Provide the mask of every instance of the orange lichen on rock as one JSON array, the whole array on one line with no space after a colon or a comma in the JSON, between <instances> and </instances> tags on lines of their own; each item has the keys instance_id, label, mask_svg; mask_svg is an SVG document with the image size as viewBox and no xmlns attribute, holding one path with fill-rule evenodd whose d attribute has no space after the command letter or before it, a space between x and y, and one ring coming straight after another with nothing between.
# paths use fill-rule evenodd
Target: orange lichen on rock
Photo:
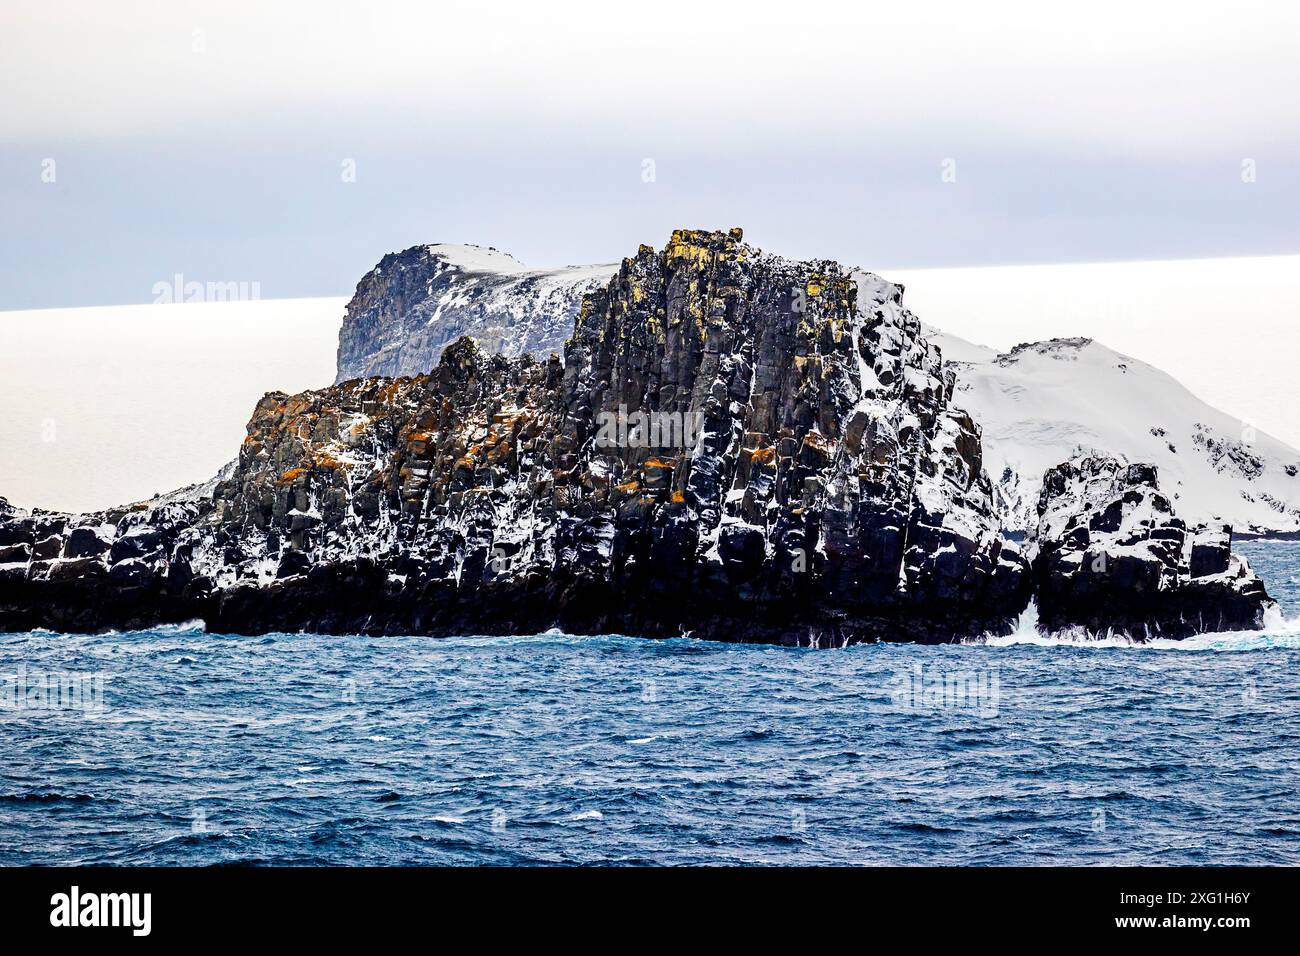
<instances>
[{"instance_id":1,"label":"orange lichen on rock","mask_svg":"<svg viewBox=\"0 0 1300 956\"><path fill-rule=\"evenodd\" d=\"M428 432L420 431L414 431L407 437L407 445L409 450L413 453L419 455L425 454L432 442L432 437Z\"/></svg>"},{"instance_id":2,"label":"orange lichen on rock","mask_svg":"<svg viewBox=\"0 0 1300 956\"><path fill-rule=\"evenodd\" d=\"M282 476L277 481L277 485L282 486L290 485L307 472L307 468L297 467L284 472Z\"/></svg>"}]
</instances>

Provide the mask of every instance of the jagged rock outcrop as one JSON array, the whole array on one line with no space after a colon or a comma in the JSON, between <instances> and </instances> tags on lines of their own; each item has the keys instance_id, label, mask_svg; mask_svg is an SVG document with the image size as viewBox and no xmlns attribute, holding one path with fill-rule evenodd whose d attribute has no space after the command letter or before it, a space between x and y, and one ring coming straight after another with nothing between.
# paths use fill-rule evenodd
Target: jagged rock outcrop
<instances>
[{"instance_id":1,"label":"jagged rock outcrop","mask_svg":"<svg viewBox=\"0 0 1300 956\"><path fill-rule=\"evenodd\" d=\"M442 353L432 371L417 376L357 378L301 395L269 394L257 405L238 458L209 484L90 516L17 511L0 498L0 630L135 628L202 617L213 630L458 634L539 632L548 629L828 645L870 639L936 641L1008 631L1034 591L1044 626L1179 637L1198 631L1257 626L1270 603L1257 577L1232 552L1227 528L1186 528L1157 486L1155 468L1085 454L1047 472L1031 547L1032 566L1002 538L975 422L954 405L954 376L901 302L902 288L831 262L792 262L746 246L740 234L680 230L661 253L645 246L581 302L561 356L534 357L520 340L511 359L462 336L444 350L433 333L412 332L411 310L429 301L418 272L436 257L426 249L403 271L387 259L367 281L362 313L377 315L365 362L419 362L431 347Z\"/></svg>"},{"instance_id":2,"label":"jagged rock outcrop","mask_svg":"<svg viewBox=\"0 0 1300 956\"><path fill-rule=\"evenodd\" d=\"M214 505L210 498L196 497L185 501L159 500L86 515L73 515L36 510L31 513L0 505L0 631L45 628L80 632L195 619L193 577L186 559L189 550L179 542Z\"/></svg>"},{"instance_id":3,"label":"jagged rock outcrop","mask_svg":"<svg viewBox=\"0 0 1300 956\"><path fill-rule=\"evenodd\" d=\"M36 627L83 630L203 618L213 630L459 634L540 632L554 625L578 633L617 632L824 645L871 639L939 641L1008 629L1028 601L1028 566L998 532L975 423L952 405L953 380L901 301L901 288L831 262L795 262L761 253L731 234L681 230L661 253L645 246L583 303L562 360L489 355L466 337L445 350L432 372L411 377L352 380L302 395L268 394L257 406L237 463L213 489L89 516L8 513L0 518L0 547L14 548L0 564L0 630Z\"/></svg>"},{"instance_id":4,"label":"jagged rock outcrop","mask_svg":"<svg viewBox=\"0 0 1300 956\"><path fill-rule=\"evenodd\" d=\"M1160 490L1155 465L1131 464L1108 456L1079 451L1068 461L1046 472L1038 505L1038 523L1031 537L1032 568L1041 626L1051 631L1081 628L1093 633L1112 631L1143 639L1154 637L1179 638L1201 632L1257 628L1272 602L1245 560L1231 551L1231 528L1225 525L1188 527L1175 513L1170 499Z\"/></svg>"},{"instance_id":5,"label":"jagged rock outcrop","mask_svg":"<svg viewBox=\"0 0 1300 956\"><path fill-rule=\"evenodd\" d=\"M444 348L464 335L472 336L483 350L512 357L529 354L539 358L562 352L585 295L607 284L617 265L580 266L551 270L529 270L506 253L474 246L441 244L414 247L385 257L358 284L340 329L336 383L357 377L414 375L434 369Z\"/></svg>"},{"instance_id":6,"label":"jagged rock outcrop","mask_svg":"<svg viewBox=\"0 0 1300 956\"><path fill-rule=\"evenodd\" d=\"M922 335L938 346L957 379L956 405L969 411L981 427L986 468L993 482L994 503L1005 529L1024 534L1036 523L1035 509L1044 471L1065 459L1078 444L1159 466L1166 491L1186 520L1232 523L1238 534L1300 534L1300 451L1205 403L1159 369L1086 338L1065 338L1022 345L1002 354L924 325ZM443 349L462 335L472 336L484 351L543 359L562 350L574 327L583 296L605 286L618 268L613 265L530 271L508 254L479 247L442 244L416 247L386 257L359 283L339 333L338 381L370 375L414 375L434 368Z\"/></svg>"}]
</instances>

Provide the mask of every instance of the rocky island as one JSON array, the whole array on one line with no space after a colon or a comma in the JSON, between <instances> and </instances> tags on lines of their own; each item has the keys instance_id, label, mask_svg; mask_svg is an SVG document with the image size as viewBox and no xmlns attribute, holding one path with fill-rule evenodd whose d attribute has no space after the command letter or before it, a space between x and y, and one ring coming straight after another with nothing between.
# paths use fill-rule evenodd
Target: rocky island
<instances>
[{"instance_id":1,"label":"rocky island","mask_svg":"<svg viewBox=\"0 0 1300 956\"><path fill-rule=\"evenodd\" d=\"M359 286L340 336L340 381L325 390L266 394L255 410L237 459L210 483L157 499L87 516L17 511L0 500L0 630L136 628L202 618L212 631L430 634L615 633L825 646L872 640L938 642L1009 632L1032 598L1051 628L1115 629L1138 638L1257 626L1271 601L1222 528L1187 528L1158 489L1156 469L1099 456L1065 463L1044 480L1037 527L1025 551L1004 537L983 463L979 424L954 401L955 375L902 302L902 287L831 261L795 262L746 245L740 232L678 230L661 251L645 246L608 272L512 273L494 284L428 246L386 258Z\"/></svg>"}]
</instances>

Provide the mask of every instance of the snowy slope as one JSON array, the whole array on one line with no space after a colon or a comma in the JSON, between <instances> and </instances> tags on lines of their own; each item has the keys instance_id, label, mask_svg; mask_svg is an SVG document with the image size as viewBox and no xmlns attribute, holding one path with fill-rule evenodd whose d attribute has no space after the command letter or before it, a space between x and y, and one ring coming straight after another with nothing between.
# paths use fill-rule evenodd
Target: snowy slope
<instances>
[{"instance_id":1,"label":"snowy slope","mask_svg":"<svg viewBox=\"0 0 1300 956\"><path fill-rule=\"evenodd\" d=\"M279 388L297 390L328 384L334 376L337 333L347 299L335 298L237 301L0 312L0 494L17 506L82 511L109 507L207 480L238 451L251 410L264 393Z\"/></svg>"},{"instance_id":2,"label":"snowy slope","mask_svg":"<svg viewBox=\"0 0 1300 956\"><path fill-rule=\"evenodd\" d=\"M874 269L892 281L904 283L909 308L929 324L957 336L1006 352L1019 343L1082 336L1103 342L1119 352L1155 363L1210 405L1246 419L1294 447L1300 449L1300 388L1296 388L1296 356L1300 351L1300 255L1188 260L1109 262L913 270Z\"/></svg>"},{"instance_id":3,"label":"snowy slope","mask_svg":"<svg viewBox=\"0 0 1300 956\"><path fill-rule=\"evenodd\" d=\"M1002 354L932 329L930 335L958 376L957 405L965 407L982 426L986 467L1007 527L1022 531L1030 526L1044 471L1069 458L1076 447L1090 448L1158 465L1161 486L1173 497L1178 513L1191 522L1224 520L1240 532L1300 532L1300 451L1203 402L1166 373L1086 338L1060 339L1024 345Z\"/></svg>"}]
</instances>

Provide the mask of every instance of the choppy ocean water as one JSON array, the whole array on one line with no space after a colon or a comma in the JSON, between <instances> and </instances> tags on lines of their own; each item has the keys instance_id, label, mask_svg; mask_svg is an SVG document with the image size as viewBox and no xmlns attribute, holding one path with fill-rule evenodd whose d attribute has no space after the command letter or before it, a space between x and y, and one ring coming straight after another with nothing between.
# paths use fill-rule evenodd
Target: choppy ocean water
<instances>
[{"instance_id":1,"label":"choppy ocean water","mask_svg":"<svg viewBox=\"0 0 1300 956\"><path fill-rule=\"evenodd\" d=\"M1239 543L1281 604L1283 614L1260 633L1217 635L1137 647L1118 641L1080 643L1044 638L1027 627L1014 638L972 646L871 645L824 651L621 637L417 638L216 635L185 628L98 635L0 634L0 864L511 864L568 863L742 864L1296 864L1300 855L1300 543Z\"/></svg>"}]
</instances>

